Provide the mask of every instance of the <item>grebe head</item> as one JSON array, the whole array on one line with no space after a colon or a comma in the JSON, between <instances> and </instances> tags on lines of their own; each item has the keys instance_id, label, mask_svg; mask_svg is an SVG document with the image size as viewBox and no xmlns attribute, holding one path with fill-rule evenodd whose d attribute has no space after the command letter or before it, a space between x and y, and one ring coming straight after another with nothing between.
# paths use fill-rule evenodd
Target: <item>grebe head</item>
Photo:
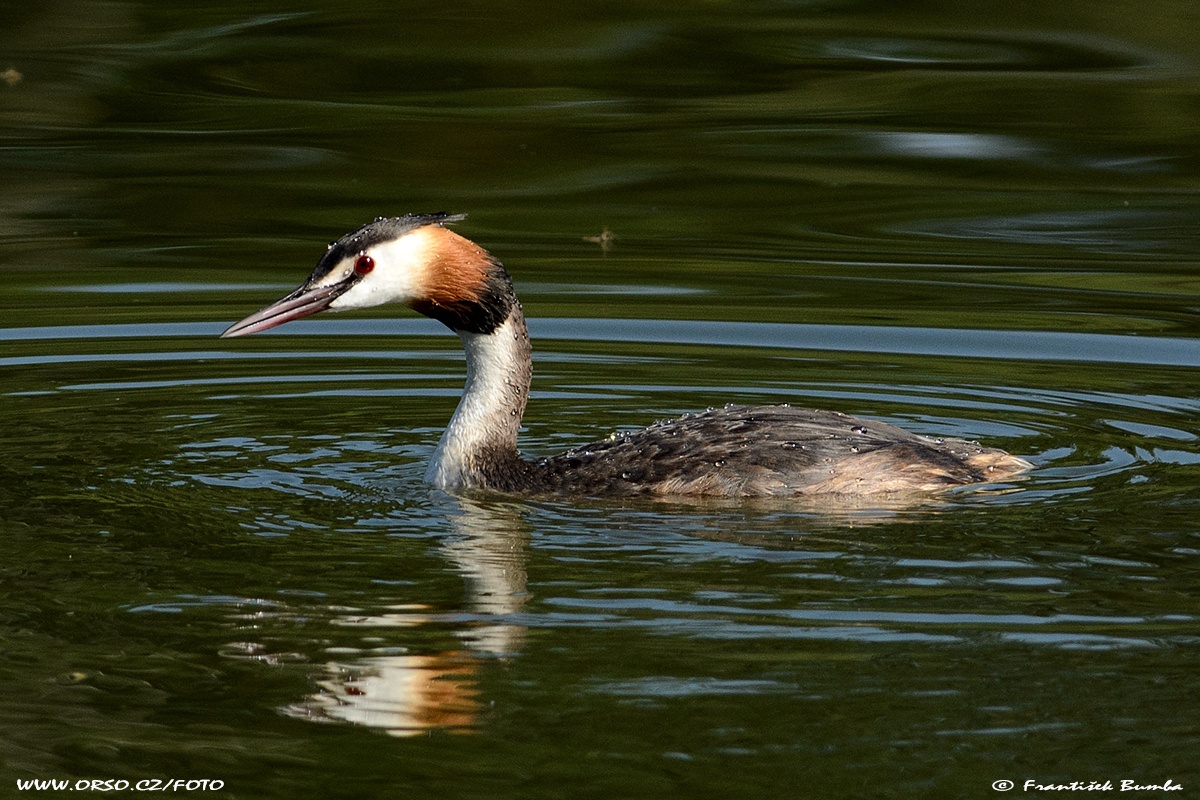
<instances>
[{"instance_id":1,"label":"grebe head","mask_svg":"<svg viewBox=\"0 0 1200 800\"><path fill-rule=\"evenodd\" d=\"M507 318L515 303L510 280L501 266L483 249L443 226L464 219L463 215L438 213L380 218L332 242L307 280L295 291L229 327L221 337L233 337L260 332L328 309L334 311L371 307L388 303L403 303L459 332L490 333Z\"/></svg>"}]
</instances>

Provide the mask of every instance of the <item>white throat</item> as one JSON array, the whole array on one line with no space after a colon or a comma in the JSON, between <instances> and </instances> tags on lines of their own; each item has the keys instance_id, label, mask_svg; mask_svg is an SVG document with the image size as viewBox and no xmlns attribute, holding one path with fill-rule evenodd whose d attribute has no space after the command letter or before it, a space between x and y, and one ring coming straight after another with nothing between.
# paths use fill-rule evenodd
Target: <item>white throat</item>
<instances>
[{"instance_id":1,"label":"white throat","mask_svg":"<svg viewBox=\"0 0 1200 800\"><path fill-rule=\"evenodd\" d=\"M453 489L480 486L493 467L503 469L505 460L517 458L516 439L528 395L531 376L531 356L526 324L520 307L516 306L506 321L488 335L458 331L466 354L466 382L462 397L438 445L427 470L426 481L440 488Z\"/></svg>"}]
</instances>

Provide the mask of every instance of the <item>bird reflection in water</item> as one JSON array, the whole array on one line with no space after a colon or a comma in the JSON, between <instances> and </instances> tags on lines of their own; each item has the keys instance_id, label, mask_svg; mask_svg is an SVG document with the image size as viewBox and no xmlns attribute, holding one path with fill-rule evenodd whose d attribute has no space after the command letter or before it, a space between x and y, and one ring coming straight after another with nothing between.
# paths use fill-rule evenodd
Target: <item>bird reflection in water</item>
<instances>
[{"instance_id":1,"label":"bird reflection in water","mask_svg":"<svg viewBox=\"0 0 1200 800\"><path fill-rule=\"evenodd\" d=\"M526 628L511 621L523 608L526 601L527 534L514 505L498 502L479 502L461 498L453 500L459 511L448 516L454 532L441 545L442 554L466 583L466 601L461 611L442 612L425 605L394 606L377 615L354 614L335 619L333 624L383 630L431 625L456 625L461 647L433 653L384 655L327 662L316 682L319 690L299 703L281 709L289 716L320 722L344 722L375 728L396 736L412 736L435 730L463 733L475 730L485 709L478 685L479 676L486 666L514 655L523 645Z\"/></svg>"}]
</instances>

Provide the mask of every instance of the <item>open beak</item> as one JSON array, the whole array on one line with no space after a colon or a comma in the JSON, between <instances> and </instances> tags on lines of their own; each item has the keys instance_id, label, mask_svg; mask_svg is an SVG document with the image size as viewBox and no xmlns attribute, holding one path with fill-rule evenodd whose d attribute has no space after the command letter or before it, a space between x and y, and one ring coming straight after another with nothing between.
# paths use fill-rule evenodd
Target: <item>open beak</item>
<instances>
[{"instance_id":1,"label":"open beak","mask_svg":"<svg viewBox=\"0 0 1200 800\"><path fill-rule=\"evenodd\" d=\"M221 338L226 338L252 334L274 328L287 322L309 316L328 308L333 301L353 285L352 279L334 284L312 287L305 285L283 298L267 306L232 325L221 334Z\"/></svg>"}]
</instances>

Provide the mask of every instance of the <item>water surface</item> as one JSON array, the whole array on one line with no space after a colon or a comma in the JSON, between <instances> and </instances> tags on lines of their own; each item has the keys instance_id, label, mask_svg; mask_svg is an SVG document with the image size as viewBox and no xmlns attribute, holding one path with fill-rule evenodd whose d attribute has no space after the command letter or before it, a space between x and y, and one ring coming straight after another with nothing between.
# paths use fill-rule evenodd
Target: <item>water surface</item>
<instances>
[{"instance_id":1,"label":"water surface","mask_svg":"<svg viewBox=\"0 0 1200 800\"><path fill-rule=\"evenodd\" d=\"M222 779L224 797L980 797L998 780L1178 782L1196 789L1200 427L1195 113L1197 33L1191 5L1165 0L1119 10L1063 1L1016 9L981 3L811 3L395 6L169 4L84 2L9 10L0 44L0 266L6 279L0 333L0 403L6 442L0 485L0 651L2 779ZM299 284L329 240L377 215L439 209L470 214L457 228L507 263L532 322L536 377L522 447L537 455L724 402L805 404L878 418L927 435L975 438L1029 457L1037 467L1025 481L918 502L832 508L773 503L537 501L452 497L423 485L424 465L462 387L462 353L444 328L397 308L303 321L252 339L217 340L223 327Z\"/></svg>"}]
</instances>

